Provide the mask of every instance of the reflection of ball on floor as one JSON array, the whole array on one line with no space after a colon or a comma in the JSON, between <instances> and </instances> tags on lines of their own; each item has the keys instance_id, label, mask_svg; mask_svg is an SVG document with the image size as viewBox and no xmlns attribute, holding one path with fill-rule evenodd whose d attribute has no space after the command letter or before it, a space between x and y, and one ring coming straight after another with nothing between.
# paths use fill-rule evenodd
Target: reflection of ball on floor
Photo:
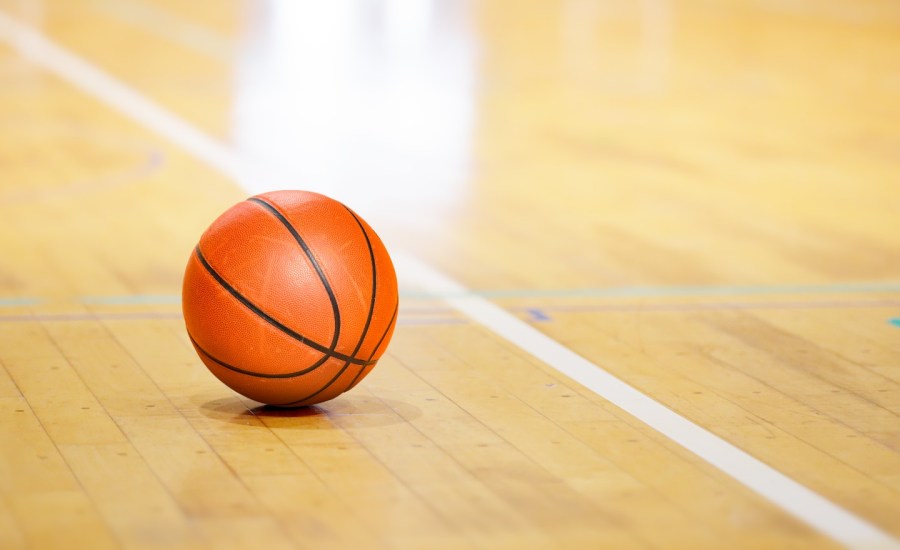
<instances>
[{"instance_id":1,"label":"reflection of ball on floor","mask_svg":"<svg viewBox=\"0 0 900 550\"><path fill-rule=\"evenodd\" d=\"M206 231L189 259L183 283L183 311L188 333L199 355L212 373L232 389L259 402L282 406L303 406L329 400L355 386L374 366L390 340L397 316L398 295L395 271L383 243L367 223L343 204L319 194L301 191L275 191L255 196L228 209Z\"/></svg>"}]
</instances>

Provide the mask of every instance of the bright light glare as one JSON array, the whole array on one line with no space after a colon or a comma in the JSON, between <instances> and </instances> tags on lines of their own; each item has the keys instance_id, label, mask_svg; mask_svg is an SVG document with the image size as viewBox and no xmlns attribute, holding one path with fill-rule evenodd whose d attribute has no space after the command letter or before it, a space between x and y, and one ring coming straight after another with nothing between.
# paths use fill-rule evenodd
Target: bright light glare
<instances>
[{"instance_id":1,"label":"bright light glare","mask_svg":"<svg viewBox=\"0 0 900 550\"><path fill-rule=\"evenodd\" d=\"M323 192L365 210L430 203L446 204L458 197L469 176L474 109L475 61L464 6L424 0L331 0L325 1L275 0L268 2L246 44L237 77L233 137L238 150L269 166L281 181L247 182L253 190L283 187L305 188Z\"/></svg>"}]
</instances>

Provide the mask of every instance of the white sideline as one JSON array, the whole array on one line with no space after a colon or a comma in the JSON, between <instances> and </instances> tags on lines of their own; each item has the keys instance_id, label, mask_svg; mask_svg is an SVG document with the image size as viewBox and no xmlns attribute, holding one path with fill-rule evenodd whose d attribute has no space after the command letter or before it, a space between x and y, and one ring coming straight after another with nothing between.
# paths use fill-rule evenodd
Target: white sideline
<instances>
[{"instance_id":1,"label":"white sideline","mask_svg":"<svg viewBox=\"0 0 900 550\"><path fill-rule=\"evenodd\" d=\"M850 548L900 548L900 542L870 523L840 507L659 403L484 298L471 294L464 286L402 251L394 250L392 254L400 277L434 294L445 296L444 302L620 408L711 464L821 533ZM244 162L238 154L125 84L71 53L28 26L0 11L0 40L7 42L21 55L171 141L245 187L255 174L266 173Z\"/></svg>"}]
</instances>

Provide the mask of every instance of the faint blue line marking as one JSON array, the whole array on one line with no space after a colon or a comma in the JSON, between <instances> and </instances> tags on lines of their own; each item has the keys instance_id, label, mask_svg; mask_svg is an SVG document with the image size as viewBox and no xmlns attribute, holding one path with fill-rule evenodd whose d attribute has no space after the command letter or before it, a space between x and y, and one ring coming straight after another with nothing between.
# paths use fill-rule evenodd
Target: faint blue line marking
<instances>
[{"instance_id":1,"label":"faint blue line marking","mask_svg":"<svg viewBox=\"0 0 900 550\"><path fill-rule=\"evenodd\" d=\"M525 311L528 313L530 320L538 322L547 321L551 320L550 316L546 314L544 310L537 308L527 308Z\"/></svg>"},{"instance_id":2,"label":"faint blue line marking","mask_svg":"<svg viewBox=\"0 0 900 550\"><path fill-rule=\"evenodd\" d=\"M889 320L889 323L896 327L900 328L900 317L896 318L893 318Z\"/></svg>"}]
</instances>

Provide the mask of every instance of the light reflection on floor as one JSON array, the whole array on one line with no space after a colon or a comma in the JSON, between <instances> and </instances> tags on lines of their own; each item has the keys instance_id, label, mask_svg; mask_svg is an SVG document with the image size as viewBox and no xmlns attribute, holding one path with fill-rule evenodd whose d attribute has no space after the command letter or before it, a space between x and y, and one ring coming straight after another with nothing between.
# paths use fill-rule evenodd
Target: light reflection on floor
<instances>
[{"instance_id":1,"label":"light reflection on floor","mask_svg":"<svg viewBox=\"0 0 900 550\"><path fill-rule=\"evenodd\" d=\"M470 175L477 71L477 50L466 3L425 0L410 2L401 0L305 2L271 0L248 14L248 27L236 73L233 141L239 151L270 167L281 187L299 187L319 191L350 204L364 216L414 205L423 217L430 211L424 206L450 207L463 196ZM272 188L272 182L248 182L251 188ZM407 211L404 218L412 223L416 213Z\"/></svg>"}]
</instances>

